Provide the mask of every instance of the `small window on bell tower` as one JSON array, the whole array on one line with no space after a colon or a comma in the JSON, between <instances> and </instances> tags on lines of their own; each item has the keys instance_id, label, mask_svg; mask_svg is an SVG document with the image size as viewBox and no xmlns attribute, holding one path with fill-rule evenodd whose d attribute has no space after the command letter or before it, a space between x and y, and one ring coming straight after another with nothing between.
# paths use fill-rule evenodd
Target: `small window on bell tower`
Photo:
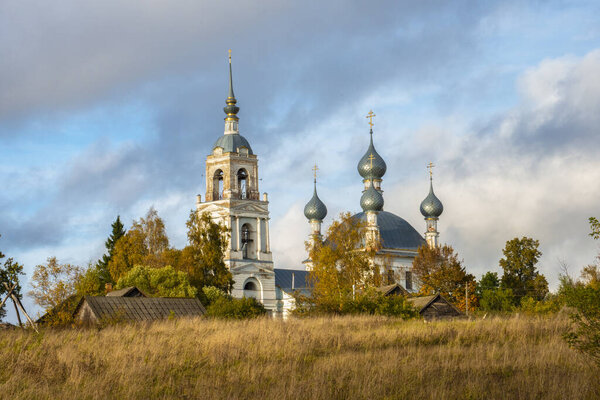
<instances>
[{"instance_id":1,"label":"small window on bell tower","mask_svg":"<svg viewBox=\"0 0 600 400\"><path fill-rule=\"evenodd\" d=\"M248 197L248 186L247 188L248 180L248 174L246 170L244 169L240 169L237 174L239 199L247 199Z\"/></svg>"},{"instance_id":2,"label":"small window on bell tower","mask_svg":"<svg viewBox=\"0 0 600 400\"><path fill-rule=\"evenodd\" d=\"M213 182L213 200L219 200L223 198L223 171L219 169L214 173Z\"/></svg>"}]
</instances>

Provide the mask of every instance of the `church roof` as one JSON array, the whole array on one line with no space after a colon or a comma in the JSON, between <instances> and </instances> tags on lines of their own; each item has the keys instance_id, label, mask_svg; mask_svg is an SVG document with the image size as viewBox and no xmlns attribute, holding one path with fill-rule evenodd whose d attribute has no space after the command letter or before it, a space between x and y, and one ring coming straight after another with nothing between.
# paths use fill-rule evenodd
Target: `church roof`
<instances>
[{"instance_id":1,"label":"church roof","mask_svg":"<svg viewBox=\"0 0 600 400\"><path fill-rule=\"evenodd\" d=\"M304 270L276 269L274 269L275 275L275 285L284 290L293 290L304 289L307 287L307 283L308 271Z\"/></svg>"},{"instance_id":2,"label":"church roof","mask_svg":"<svg viewBox=\"0 0 600 400\"><path fill-rule=\"evenodd\" d=\"M221 147L224 153L233 152L237 153L240 147L244 147L248 149L248 154L253 154L252 150L248 141L244 137L239 134L227 134L222 136L217 140L213 146L213 150L217 147Z\"/></svg>"},{"instance_id":3,"label":"church roof","mask_svg":"<svg viewBox=\"0 0 600 400\"><path fill-rule=\"evenodd\" d=\"M417 250L425 241L421 235L404 219L392 213L384 211L380 211L377 215L377 224L379 228L383 249L394 249ZM366 212L362 212L354 215L354 218L358 218L366 222Z\"/></svg>"},{"instance_id":4,"label":"church roof","mask_svg":"<svg viewBox=\"0 0 600 400\"><path fill-rule=\"evenodd\" d=\"M384 175L387 169L386 164L382 157L376 152L373 142L373 132L371 128L370 135L370 144L367 150L357 165L357 169L360 175L365 179L381 179Z\"/></svg>"},{"instance_id":5,"label":"church roof","mask_svg":"<svg viewBox=\"0 0 600 400\"><path fill-rule=\"evenodd\" d=\"M430 180L430 190L428 195L423 201L420 206L420 211L424 217L429 218L435 218L439 217L442 213L444 208L441 202L434 193L432 183Z\"/></svg>"}]
</instances>

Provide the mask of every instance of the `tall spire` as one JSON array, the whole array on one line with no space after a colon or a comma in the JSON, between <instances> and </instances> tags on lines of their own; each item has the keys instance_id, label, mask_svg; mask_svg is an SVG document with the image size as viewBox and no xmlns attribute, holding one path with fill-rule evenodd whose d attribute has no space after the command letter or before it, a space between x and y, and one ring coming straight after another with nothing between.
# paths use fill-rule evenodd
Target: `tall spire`
<instances>
[{"instance_id":1,"label":"tall spire","mask_svg":"<svg viewBox=\"0 0 600 400\"><path fill-rule=\"evenodd\" d=\"M227 115L224 121L238 121L239 119L237 115L239 111L239 107L236 106L237 101L234 94L233 87L232 73L231 54L231 50L229 50L229 87L228 96L226 100L226 106L224 107L224 111Z\"/></svg>"}]
</instances>

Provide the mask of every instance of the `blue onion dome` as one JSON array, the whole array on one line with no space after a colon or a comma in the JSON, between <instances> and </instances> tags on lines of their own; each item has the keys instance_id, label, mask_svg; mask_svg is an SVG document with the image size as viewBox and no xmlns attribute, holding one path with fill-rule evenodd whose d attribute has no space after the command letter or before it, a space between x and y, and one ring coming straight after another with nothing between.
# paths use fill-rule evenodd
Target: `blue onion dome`
<instances>
[{"instance_id":1,"label":"blue onion dome","mask_svg":"<svg viewBox=\"0 0 600 400\"><path fill-rule=\"evenodd\" d=\"M384 201L383 196L380 191L374 188L372 182L366 191L364 191L361 197L360 202L361 207L365 212L370 211L383 211Z\"/></svg>"},{"instance_id":2,"label":"blue onion dome","mask_svg":"<svg viewBox=\"0 0 600 400\"><path fill-rule=\"evenodd\" d=\"M327 214L327 209L324 203L320 199L317 194L316 185L315 181L313 196L309 202L305 205L304 209L304 213L305 217L309 220L314 220L323 221Z\"/></svg>"},{"instance_id":3,"label":"blue onion dome","mask_svg":"<svg viewBox=\"0 0 600 400\"><path fill-rule=\"evenodd\" d=\"M438 218L442 214L443 210L443 206L441 202L435 195L433 190L432 181L430 181L430 190L428 195L422 202L420 206L420 211L425 218Z\"/></svg>"},{"instance_id":4,"label":"blue onion dome","mask_svg":"<svg viewBox=\"0 0 600 400\"><path fill-rule=\"evenodd\" d=\"M378 154L374 147L373 142L373 132L371 128L370 133L370 143L369 147L366 152L360 160L357 166L357 170L363 179L368 180L377 179L381 179L384 175L387 169L386 164L382 157Z\"/></svg>"}]
</instances>

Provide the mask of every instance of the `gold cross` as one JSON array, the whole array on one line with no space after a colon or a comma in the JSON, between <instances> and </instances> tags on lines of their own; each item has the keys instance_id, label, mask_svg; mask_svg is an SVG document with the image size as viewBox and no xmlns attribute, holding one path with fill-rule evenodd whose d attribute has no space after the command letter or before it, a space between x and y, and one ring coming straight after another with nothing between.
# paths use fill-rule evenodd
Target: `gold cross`
<instances>
[{"instance_id":1,"label":"gold cross","mask_svg":"<svg viewBox=\"0 0 600 400\"><path fill-rule=\"evenodd\" d=\"M435 165L431 162L427 165L428 171L429 169L430 178L432 178L433 172L433 167L435 167Z\"/></svg>"},{"instance_id":2,"label":"gold cross","mask_svg":"<svg viewBox=\"0 0 600 400\"><path fill-rule=\"evenodd\" d=\"M314 173L314 178L316 181L317 173L317 172L319 169L316 163L315 163L314 167L312 169Z\"/></svg>"},{"instance_id":3,"label":"gold cross","mask_svg":"<svg viewBox=\"0 0 600 400\"><path fill-rule=\"evenodd\" d=\"M373 154L371 153L368 158L368 160L370 160L371 168L372 170L373 165L373 161L375 158Z\"/></svg>"},{"instance_id":4,"label":"gold cross","mask_svg":"<svg viewBox=\"0 0 600 400\"><path fill-rule=\"evenodd\" d=\"M229 62L231 65L231 49L228 50L229 56Z\"/></svg>"},{"instance_id":5,"label":"gold cross","mask_svg":"<svg viewBox=\"0 0 600 400\"><path fill-rule=\"evenodd\" d=\"M370 120L369 123L369 124L371 128L371 130L374 125L372 121L372 118L376 116L371 109L370 111L366 117L367 118Z\"/></svg>"}]
</instances>

